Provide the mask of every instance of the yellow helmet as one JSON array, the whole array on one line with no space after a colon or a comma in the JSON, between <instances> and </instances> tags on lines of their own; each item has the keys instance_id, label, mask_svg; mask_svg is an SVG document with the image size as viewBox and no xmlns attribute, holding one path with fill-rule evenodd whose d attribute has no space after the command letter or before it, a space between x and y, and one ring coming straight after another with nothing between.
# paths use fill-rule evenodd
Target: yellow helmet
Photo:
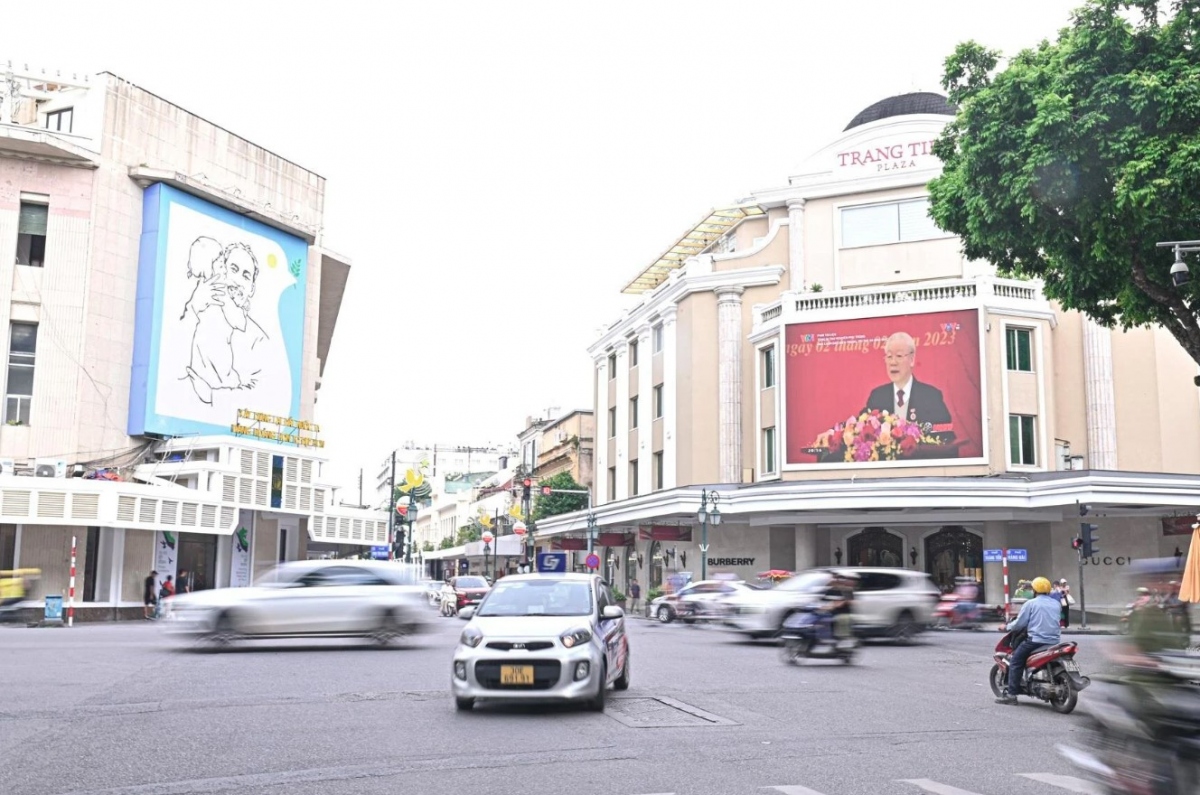
<instances>
[{"instance_id":1,"label":"yellow helmet","mask_svg":"<svg viewBox=\"0 0 1200 795\"><path fill-rule=\"evenodd\" d=\"M1052 586L1049 580L1044 577L1036 577L1032 582L1032 588L1036 594L1048 594L1052 591Z\"/></svg>"}]
</instances>

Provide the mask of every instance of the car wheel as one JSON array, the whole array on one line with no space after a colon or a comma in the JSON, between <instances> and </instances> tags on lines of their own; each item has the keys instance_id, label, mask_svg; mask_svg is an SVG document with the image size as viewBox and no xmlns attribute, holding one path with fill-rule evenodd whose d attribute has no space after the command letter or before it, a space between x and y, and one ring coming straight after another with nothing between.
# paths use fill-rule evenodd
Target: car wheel
<instances>
[{"instance_id":1,"label":"car wheel","mask_svg":"<svg viewBox=\"0 0 1200 795\"><path fill-rule=\"evenodd\" d=\"M663 605L658 608L657 615L659 621L664 624L671 623L674 617L670 607L666 605Z\"/></svg>"},{"instance_id":2,"label":"car wheel","mask_svg":"<svg viewBox=\"0 0 1200 795\"><path fill-rule=\"evenodd\" d=\"M630 656L627 649L626 651L624 665L620 675L614 682L614 689L618 691L624 691L628 689L631 683L630 670Z\"/></svg>"},{"instance_id":3,"label":"car wheel","mask_svg":"<svg viewBox=\"0 0 1200 795\"><path fill-rule=\"evenodd\" d=\"M239 638L234 619L230 612L226 611L220 614L215 622L212 630L206 638L209 647L215 650L227 648Z\"/></svg>"},{"instance_id":4,"label":"car wheel","mask_svg":"<svg viewBox=\"0 0 1200 795\"><path fill-rule=\"evenodd\" d=\"M598 712L604 712L606 707L607 689L607 670L606 666L601 666L600 673L598 691L595 697L588 702L588 707L591 711Z\"/></svg>"},{"instance_id":5,"label":"car wheel","mask_svg":"<svg viewBox=\"0 0 1200 795\"><path fill-rule=\"evenodd\" d=\"M917 633L917 628L912 614L907 610L903 610L899 616L892 632L893 638L900 643L906 645L912 643Z\"/></svg>"},{"instance_id":6,"label":"car wheel","mask_svg":"<svg viewBox=\"0 0 1200 795\"><path fill-rule=\"evenodd\" d=\"M474 705L475 701L473 698L464 698L456 697L455 700L456 711L471 711Z\"/></svg>"},{"instance_id":7,"label":"car wheel","mask_svg":"<svg viewBox=\"0 0 1200 795\"><path fill-rule=\"evenodd\" d=\"M373 638L378 645L386 647L403 636L404 632L403 627L391 611L387 611L381 617L379 625L372 635Z\"/></svg>"}]
</instances>

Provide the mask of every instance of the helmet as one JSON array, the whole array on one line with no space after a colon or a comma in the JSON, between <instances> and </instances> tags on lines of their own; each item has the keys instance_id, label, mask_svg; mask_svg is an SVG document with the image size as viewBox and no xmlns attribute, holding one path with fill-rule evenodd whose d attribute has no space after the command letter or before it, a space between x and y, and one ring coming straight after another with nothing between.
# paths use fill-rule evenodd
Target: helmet
<instances>
[{"instance_id":1,"label":"helmet","mask_svg":"<svg viewBox=\"0 0 1200 795\"><path fill-rule=\"evenodd\" d=\"M1036 594L1048 594L1052 591L1052 586L1049 580L1044 577L1036 577L1031 584L1033 589Z\"/></svg>"}]
</instances>

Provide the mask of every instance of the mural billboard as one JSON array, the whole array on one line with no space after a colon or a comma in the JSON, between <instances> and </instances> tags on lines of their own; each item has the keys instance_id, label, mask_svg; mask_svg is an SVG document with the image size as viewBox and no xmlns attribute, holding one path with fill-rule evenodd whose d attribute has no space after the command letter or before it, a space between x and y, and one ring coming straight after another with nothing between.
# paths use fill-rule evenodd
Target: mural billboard
<instances>
[{"instance_id":1,"label":"mural billboard","mask_svg":"<svg viewBox=\"0 0 1200 795\"><path fill-rule=\"evenodd\" d=\"M130 408L128 432L132 435L229 434L241 408L285 417L299 417L308 248L306 241L163 184L154 184L144 192Z\"/></svg>"},{"instance_id":2,"label":"mural billboard","mask_svg":"<svg viewBox=\"0 0 1200 795\"><path fill-rule=\"evenodd\" d=\"M964 310L896 316L791 324L785 330L785 400L786 463L790 467L870 467L891 464L921 465L982 460L984 452L981 354L978 310Z\"/></svg>"}]
</instances>

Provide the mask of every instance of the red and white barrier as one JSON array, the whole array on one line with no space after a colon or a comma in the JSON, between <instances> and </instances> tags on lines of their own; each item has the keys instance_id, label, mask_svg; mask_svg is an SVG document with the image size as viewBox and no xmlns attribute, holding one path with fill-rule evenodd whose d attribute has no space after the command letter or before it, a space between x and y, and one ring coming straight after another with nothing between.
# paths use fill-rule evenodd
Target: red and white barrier
<instances>
[{"instance_id":1,"label":"red and white barrier","mask_svg":"<svg viewBox=\"0 0 1200 795\"><path fill-rule=\"evenodd\" d=\"M67 618L67 627L73 626L74 599L75 592L76 572L77 550L77 538L73 535L71 545L70 573Z\"/></svg>"},{"instance_id":2,"label":"red and white barrier","mask_svg":"<svg viewBox=\"0 0 1200 795\"><path fill-rule=\"evenodd\" d=\"M1003 580L1005 607L1005 620L1006 624L1010 621L1011 609L1009 578L1007 548L1002 552Z\"/></svg>"}]
</instances>

